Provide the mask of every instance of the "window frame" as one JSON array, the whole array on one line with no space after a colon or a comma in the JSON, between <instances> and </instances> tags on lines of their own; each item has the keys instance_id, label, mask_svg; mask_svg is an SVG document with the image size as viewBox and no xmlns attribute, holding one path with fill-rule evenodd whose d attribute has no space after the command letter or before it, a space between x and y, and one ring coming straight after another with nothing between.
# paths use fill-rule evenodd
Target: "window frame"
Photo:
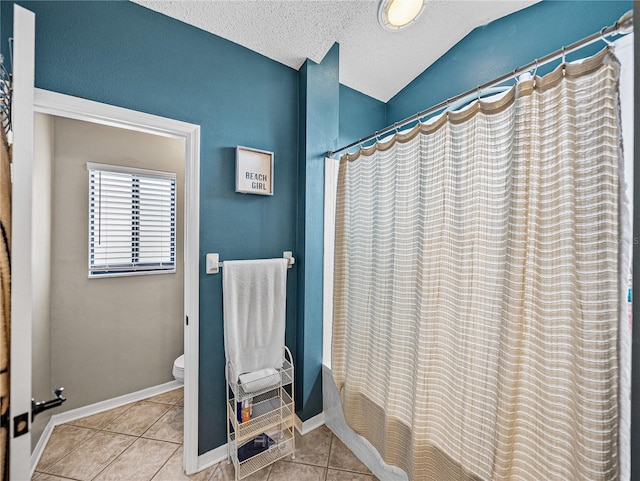
<instances>
[{"instance_id":1,"label":"window frame","mask_svg":"<svg viewBox=\"0 0 640 481\"><path fill-rule=\"evenodd\" d=\"M89 173L88 180L88 249L87 253L88 269L88 279L149 275L176 274L178 258L177 211L178 196L177 191L177 173L116 165L87 162L86 166ZM161 180L172 180L172 195L171 232L173 263L163 267L161 263L144 266L140 265L136 266L133 257L130 264L114 265L111 269L99 270L92 263L92 243L95 236L92 230L92 195L91 178L94 172L102 172L131 175L132 179L131 193L132 201L131 218L132 222L131 241L132 258L135 252L139 256L139 236L136 240L135 232L139 232L139 228L133 225L136 217L140 216L140 205L139 201L140 195L140 177ZM134 186L139 185L137 190ZM107 266L99 266L103 268Z\"/></svg>"}]
</instances>

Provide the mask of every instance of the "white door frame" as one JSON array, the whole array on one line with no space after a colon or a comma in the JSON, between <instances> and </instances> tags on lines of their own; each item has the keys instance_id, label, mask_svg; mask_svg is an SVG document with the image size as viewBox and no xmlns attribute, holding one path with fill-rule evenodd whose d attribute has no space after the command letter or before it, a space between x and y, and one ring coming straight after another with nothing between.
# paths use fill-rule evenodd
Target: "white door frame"
<instances>
[{"instance_id":1,"label":"white door frame","mask_svg":"<svg viewBox=\"0 0 640 481\"><path fill-rule=\"evenodd\" d=\"M198 399L199 359L199 250L200 126L84 99L39 89L34 89L34 112L149 133L157 135L183 139L185 144L184 273L184 314L188 320L184 327L185 376L184 383L184 452L183 465L188 475L201 469L198 457ZM15 271L19 271L20 267L14 264ZM14 226L19 223L14 216Z\"/></svg>"}]
</instances>

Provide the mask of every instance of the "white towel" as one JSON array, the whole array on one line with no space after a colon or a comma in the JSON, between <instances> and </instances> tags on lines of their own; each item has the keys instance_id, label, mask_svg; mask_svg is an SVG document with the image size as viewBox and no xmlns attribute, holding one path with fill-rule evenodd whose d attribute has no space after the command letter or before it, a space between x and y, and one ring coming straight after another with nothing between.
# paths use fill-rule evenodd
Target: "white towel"
<instances>
[{"instance_id":1,"label":"white towel","mask_svg":"<svg viewBox=\"0 0 640 481\"><path fill-rule=\"evenodd\" d=\"M268 368L281 368L285 343L286 279L288 259L274 259L238 261L224 261L223 273L224 344L227 362L232 362L236 375ZM229 381L237 382L237 378Z\"/></svg>"},{"instance_id":2,"label":"white towel","mask_svg":"<svg viewBox=\"0 0 640 481\"><path fill-rule=\"evenodd\" d=\"M251 393L269 388L279 383L281 379L280 374L274 368L268 368L239 375L239 380L245 393Z\"/></svg>"}]
</instances>

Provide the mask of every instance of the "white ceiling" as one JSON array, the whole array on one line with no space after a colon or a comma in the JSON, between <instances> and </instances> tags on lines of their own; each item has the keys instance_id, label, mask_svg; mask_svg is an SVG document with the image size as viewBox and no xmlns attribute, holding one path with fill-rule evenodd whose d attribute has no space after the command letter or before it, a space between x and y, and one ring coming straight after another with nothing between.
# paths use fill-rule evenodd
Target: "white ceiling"
<instances>
[{"instance_id":1,"label":"white ceiling","mask_svg":"<svg viewBox=\"0 0 640 481\"><path fill-rule=\"evenodd\" d=\"M535 3L540 0L427 0L424 10L415 23L403 31L393 32L382 29L377 20L379 0L133 0L138 4L225 38L297 70L307 58L319 63L335 42L340 43L340 83L384 102L390 99L473 29Z\"/></svg>"}]
</instances>

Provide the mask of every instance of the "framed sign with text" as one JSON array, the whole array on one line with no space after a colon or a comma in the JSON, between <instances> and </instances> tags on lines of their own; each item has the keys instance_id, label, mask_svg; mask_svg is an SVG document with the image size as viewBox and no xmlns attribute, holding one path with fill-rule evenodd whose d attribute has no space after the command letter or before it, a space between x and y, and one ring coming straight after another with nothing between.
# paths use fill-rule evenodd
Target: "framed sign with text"
<instances>
[{"instance_id":1,"label":"framed sign with text","mask_svg":"<svg viewBox=\"0 0 640 481\"><path fill-rule=\"evenodd\" d=\"M273 178L274 156L273 152L264 151L240 146L236 146L236 192L247 194L269 195L273 195Z\"/></svg>"}]
</instances>

